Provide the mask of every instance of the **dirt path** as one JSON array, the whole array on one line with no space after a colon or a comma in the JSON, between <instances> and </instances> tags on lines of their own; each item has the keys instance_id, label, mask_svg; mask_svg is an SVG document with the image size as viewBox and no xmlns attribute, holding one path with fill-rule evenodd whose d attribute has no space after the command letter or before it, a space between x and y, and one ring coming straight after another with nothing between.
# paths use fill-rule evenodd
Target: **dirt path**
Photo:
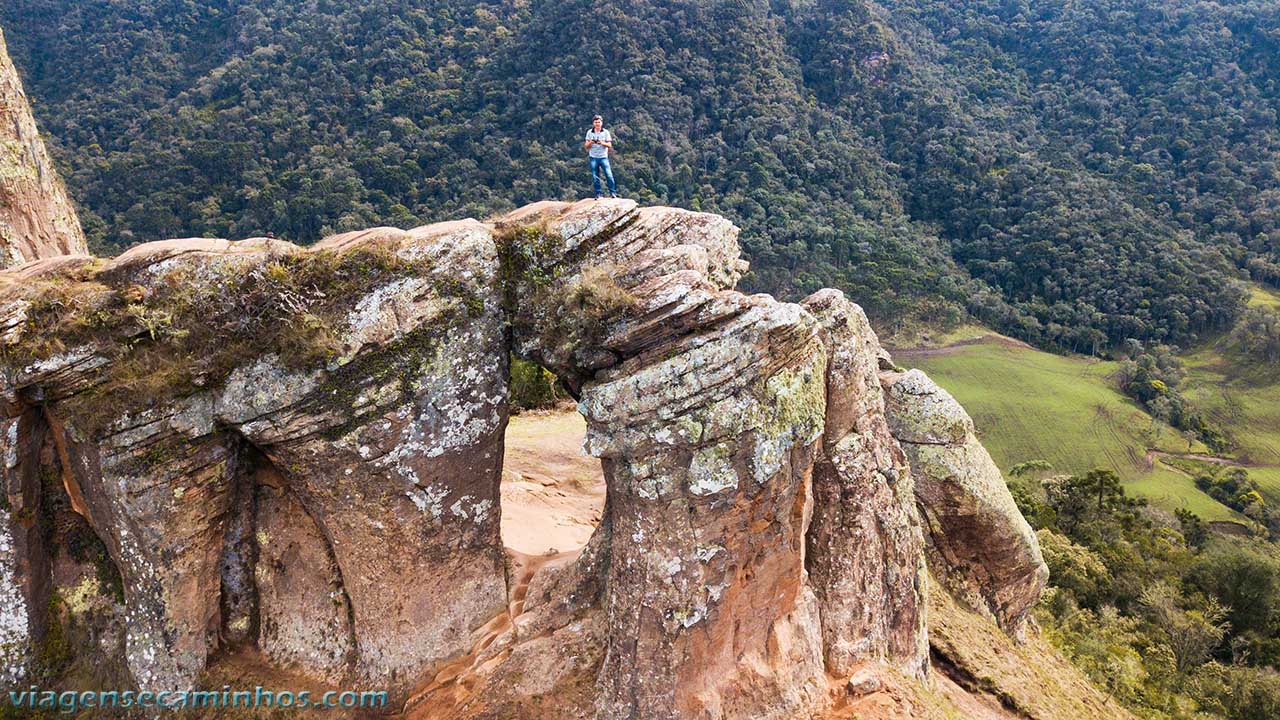
<instances>
[{"instance_id":1,"label":"dirt path","mask_svg":"<svg viewBox=\"0 0 1280 720\"><path fill-rule=\"evenodd\" d=\"M1223 466L1247 468L1252 466L1229 458L1191 453L1175 453L1152 448L1147 450L1145 458L1147 470L1153 468L1157 458L1169 458L1199 461Z\"/></svg>"},{"instance_id":2,"label":"dirt path","mask_svg":"<svg viewBox=\"0 0 1280 720\"><path fill-rule=\"evenodd\" d=\"M599 460L583 454L581 449L586 427L583 417L570 407L549 412L525 413L512 418L507 431L501 492L503 541L509 549L531 556L573 550L584 546L601 519L605 496L605 485Z\"/></svg>"},{"instance_id":3,"label":"dirt path","mask_svg":"<svg viewBox=\"0 0 1280 720\"><path fill-rule=\"evenodd\" d=\"M1025 349L1035 349L1025 342L997 334L992 333L977 337L969 338L945 345L934 347L891 347L887 348L894 358L917 358L949 355L964 347L990 342L996 343L1010 347Z\"/></svg>"},{"instance_id":4,"label":"dirt path","mask_svg":"<svg viewBox=\"0 0 1280 720\"><path fill-rule=\"evenodd\" d=\"M586 543L601 520L605 496L605 484L599 460L584 455L581 449L586 427L583 417L571 406L545 412L527 412L511 418L507 431L501 492L503 541L510 559L508 606L477 631L470 652L439 667L430 681L416 691L404 706L404 717L414 720L449 720L460 706L467 702L489 670L504 661L511 651L506 648L495 651L495 646L511 629L523 612L529 585L534 574L548 563L573 558Z\"/></svg>"},{"instance_id":5,"label":"dirt path","mask_svg":"<svg viewBox=\"0 0 1280 720\"><path fill-rule=\"evenodd\" d=\"M523 612L531 579L545 565L554 561L571 560L579 550L559 554L531 556L508 549L511 565L507 607L477 631L478 635L469 653L451 660L439 668L428 683L413 693L404 706L402 717L408 720L450 720L456 710L474 694L483 677L511 654L508 647L495 652L486 652L509 631Z\"/></svg>"}]
</instances>

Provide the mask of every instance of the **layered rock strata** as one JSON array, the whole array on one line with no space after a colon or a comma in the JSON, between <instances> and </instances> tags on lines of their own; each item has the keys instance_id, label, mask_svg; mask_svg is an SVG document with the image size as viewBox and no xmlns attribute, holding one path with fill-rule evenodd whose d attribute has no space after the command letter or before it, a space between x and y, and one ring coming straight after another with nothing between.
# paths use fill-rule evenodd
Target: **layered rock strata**
<instances>
[{"instance_id":1,"label":"layered rock strata","mask_svg":"<svg viewBox=\"0 0 1280 720\"><path fill-rule=\"evenodd\" d=\"M223 649L249 648L274 666L332 686L386 689L411 715L453 717L793 718L826 708L856 669L877 662L918 679L927 676L925 538L916 504L926 509L933 547L980 554L985 538L963 533L940 545L950 515L969 512L919 499L937 484L913 468L879 376L883 353L860 308L830 289L796 304L733 289L743 270L735 226L717 216L619 201L535 204L488 223L461 220L405 231L383 228L337 236L306 250L268 239L168 241L141 246L110 262L69 256L0 273L0 333L7 360L3 391L13 439L44 431L58 450L57 484L15 481L51 464L22 448L6 454L10 507L28 507L30 493L64 493L101 539L121 586L126 617L123 659L134 684L147 689L190 688ZM549 367L571 389L588 424L585 451L601 459L609 491L604 520L578 556L525 565L508 560L499 538L499 489L510 353ZM13 540L24 528L11 509L0 540L0 591L25 598L0 629L13 677L25 673L21 648L40 643L48 594L41 548ZM1012 553L1009 572L988 572L972 582L1016 611L1038 590L1018 579L1039 574L1034 555ZM1006 495L984 468L956 475L962 494ZM1023 538L1015 511L983 515L982 530ZM935 423L929 405L898 413ZM950 570L958 575L990 568L977 561Z\"/></svg>"}]
</instances>

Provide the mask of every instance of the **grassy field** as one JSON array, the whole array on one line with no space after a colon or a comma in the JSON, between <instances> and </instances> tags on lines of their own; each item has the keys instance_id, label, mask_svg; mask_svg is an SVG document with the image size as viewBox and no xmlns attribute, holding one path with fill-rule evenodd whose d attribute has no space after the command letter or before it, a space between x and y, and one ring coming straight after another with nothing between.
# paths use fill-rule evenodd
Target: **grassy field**
<instances>
[{"instance_id":1,"label":"grassy field","mask_svg":"<svg viewBox=\"0 0 1280 720\"><path fill-rule=\"evenodd\" d=\"M1234 446L1231 456L1249 466L1250 477L1257 481L1270 501L1280 502L1280 379L1275 372L1231 362L1211 350L1202 350L1184 358L1188 372L1183 394L1211 416L1214 424L1224 430Z\"/></svg>"},{"instance_id":2,"label":"grassy field","mask_svg":"<svg viewBox=\"0 0 1280 720\"><path fill-rule=\"evenodd\" d=\"M1251 293L1248 304L1251 306L1259 306L1274 309L1280 309L1280 292L1276 291L1256 285L1251 288Z\"/></svg>"},{"instance_id":3,"label":"grassy field","mask_svg":"<svg viewBox=\"0 0 1280 720\"><path fill-rule=\"evenodd\" d=\"M1196 488L1191 477L1147 455L1149 448L1174 453L1205 453L1207 448L1158 423L1117 390L1110 376L1116 371L1116 363L1048 354L992 334L979 339L967 336L957 344L925 350L898 350L893 354L898 365L921 368L958 399L974 419L982 440L999 466L1005 470L1022 461L1045 459L1059 472L1083 472L1095 467L1113 468L1122 476L1129 491L1169 510L1186 507L1207 520L1230 520L1240 517ZM1265 415L1266 399L1251 395L1247 401L1232 393L1232 403L1249 405L1250 418ZM1273 403L1268 409L1280 417L1280 405ZM1280 474L1271 479L1280 491Z\"/></svg>"}]
</instances>

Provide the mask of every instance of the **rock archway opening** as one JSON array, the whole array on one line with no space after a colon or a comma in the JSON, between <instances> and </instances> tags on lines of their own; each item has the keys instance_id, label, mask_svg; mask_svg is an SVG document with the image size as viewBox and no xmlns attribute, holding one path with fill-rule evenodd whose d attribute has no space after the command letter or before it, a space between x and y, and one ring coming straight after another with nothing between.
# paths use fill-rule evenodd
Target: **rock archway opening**
<instances>
[{"instance_id":1,"label":"rock archway opening","mask_svg":"<svg viewBox=\"0 0 1280 720\"><path fill-rule=\"evenodd\" d=\"M512 358L511 417L506 431L501 491L503 544L514 554L532 557L549 557L575 553L585 545L603 518L606 488L600 460L583 454L582 446L586 423L569 394L550 372L533 362Z\"/></svg>"}]
</instances>

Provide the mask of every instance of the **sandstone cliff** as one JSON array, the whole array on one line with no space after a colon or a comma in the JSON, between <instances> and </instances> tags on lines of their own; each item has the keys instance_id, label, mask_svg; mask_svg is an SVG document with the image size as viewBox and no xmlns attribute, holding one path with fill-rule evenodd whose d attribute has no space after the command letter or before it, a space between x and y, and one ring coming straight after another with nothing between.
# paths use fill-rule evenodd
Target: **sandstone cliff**
<instances>
[{"instance_id":1,"label":"sandstone cliff","mask_svg":"<svg viewBox=\"0 0 1280 720\"><path fill-rule=\"evenodd\" d=\"M85 239L75 212L39 134L17 71L9 57L2 32L0 35L0 267L6 267L45 257L87 252Z\"/></svg>"},{"instance_id":2,"label":"sandstone cliff","mask_svg":"<svg viewBox=\"0 0 1280 720\"><path fill-rule=\"evenodd\" d=\"M6 502L0 510L0 597L16 599L0 617L0 657L9 682L30 676L53 639L94 673L154 690L197 686L235 657L323 686L390 689L399 709L415 717L800 718L847 705L851 678L872 675L929 683L928 563L963 600L1018 634L1046 575L1037 546L959 408L914 374L909 385L881 374L892 367L859 307L830 289L794 304L733 289L742 271L735 226L717 216L618 201L535 204L488 223L466 220L402 231L385 227L333 237L308 250L270 239L168 241L140 246L111 261L68 255L0 272ZM573 390L588 426L585 450L602 462L608 490L604 519L580 555L551 561L508 558L499 534L499 488L511 352L549 367ZM939 458L917 448L937 442Z\"/></svg>"}]
</instances>

